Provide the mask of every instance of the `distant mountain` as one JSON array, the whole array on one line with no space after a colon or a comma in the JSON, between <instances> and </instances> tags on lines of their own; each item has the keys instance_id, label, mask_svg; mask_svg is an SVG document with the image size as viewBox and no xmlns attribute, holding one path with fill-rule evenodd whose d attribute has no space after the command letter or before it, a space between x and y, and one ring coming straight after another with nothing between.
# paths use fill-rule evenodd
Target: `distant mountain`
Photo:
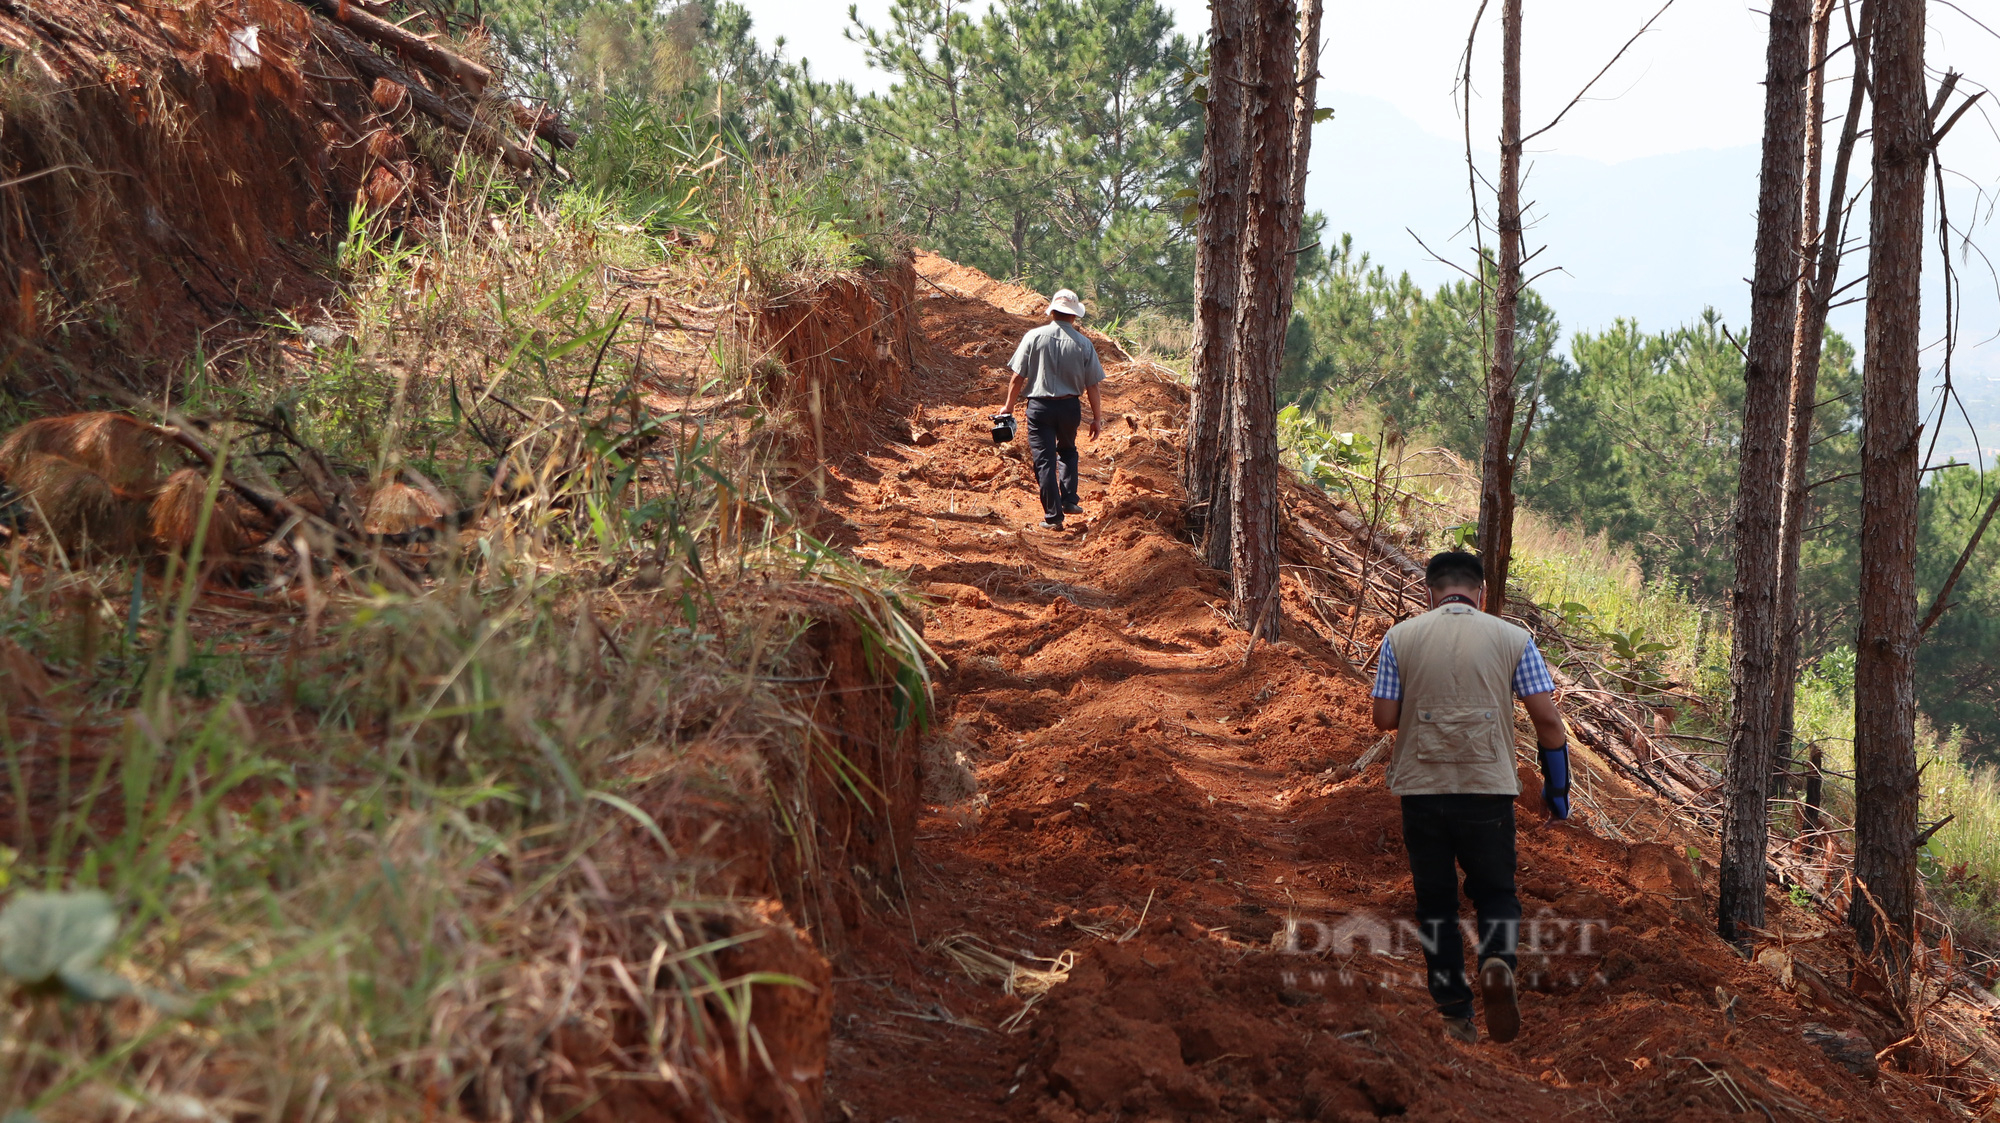
<instances>
[{"instance_id":1,"label":"distant mountain","mask_svg":"<svg viewBox=\"0 0 2000 1123\"><path fill-rule=\"evenodd\" d=\"M1747 283L1754 235L1758 152L1747 147L1682 153L1611 164L1570 156L1529 153L1524 185L1530 250L1547 247L1528 267L1530 274L1560 268L1534 282L1571 330L1600 330L1622 315L1654 329L1685 322L1712 304L1734 323L1747 314ZM1349 92L1323 96L1336 110L1335 118L1316 132L1306 196L1308 207L1327 212L1331 230L1353 232L1357 244L1395 272L1406 269L1427 286L1464 275L1430 259L1410 232L1458 266L1472 266L1468 177L1463 146L1425 132L1386 101ZM1481 173L1491 177L1498 160L1477 137L1475 153Z\"/></svg>"},{"instance_id":2,"label":"distant mountain","mask_svg":"<svg viewBox=\"0 0 2000 1123\"><path fill-rule=\"evenodd\" d=\"M1952 458L1967 463L1994 464L2000 451L2000 371L1994 370L1995 362L1988 355L1983 371L1975 372L1960 369L1955 361L1954 382L1962 406L1949 406L1932 462L1940 464ZM1939 404L1938 386L1934 386L1925 400L1927 423L1935 423ZM1925 447L1931 447L1927 429ZM1971 428L1966 425L1969 415Z\"/></svg>"}]
</instances>

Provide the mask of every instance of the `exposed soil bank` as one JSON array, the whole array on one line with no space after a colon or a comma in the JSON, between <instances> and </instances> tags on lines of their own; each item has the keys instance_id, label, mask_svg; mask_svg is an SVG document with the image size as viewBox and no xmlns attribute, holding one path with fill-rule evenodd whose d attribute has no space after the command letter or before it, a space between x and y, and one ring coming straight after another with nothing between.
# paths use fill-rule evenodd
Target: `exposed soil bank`
<instances>
[{"instance_id":1,"label":"exposed soil bank","mask_svg":"<svg viewBox=\"0 0 2000 1123\"><path fill-rule=\"evenodd\" d=\"M1659 802L1586 761L1600 802L1627 819L1628 845L1570 825L1547 825L1521 800L1520 887L1539 953L1523 956L1525 1030L1514 1044L1461 1046L1442 1038L1414 944L1395 935L1413 906L1397 811L1378 762L1355 777L1341 771L1374 744L1363 684L1337 666L1307 609L1289 604L1288 640L1253 651L1222 614L1223 586L1181 540L1174 443L1184 392L1155 369L1110 350L1106 435L1082 448L1084 526L1058 535L1027 528L1039 515L1022 442L995 448L985 421L1004 397L1004 360L1040 310L1038 299L937 259L919 258L923 353L900 401L905 437L828 458L826 498L842 546L907 575L933 599L926 635L948 666L927 756L935 771L906 881L908 916L883 912L837 971L828 1117L866 1120L1558 1117L1577 1112L1620 1118L1946 1118L1935 1088L1901 1072L1857 1076L1818 1043L1842 1032L1848 1057L1886 1046L1850 995L1814 1002L1707 931L1709 873L1688 864L1689 837ZM1053 976L1018 976L1011 996L971 947ZM1781 930L1817 926L1775 897L1769 908ZM1362 616L1362 634L1378 635L1388 621Z\"/></svg>"},{"instance_id":2,"label":"exposed soil bank","mask_svg":"<svg viewBox=\"0 0 2000 1123\"><path fill-rule=\"evenodd\" d=\"M287 314L309 325L325 317L319 304L333 295L333 253L357 204L400 224L431 207L462 142L414 111L406 88L359 73L322 18L287 0L197 0L191 3L36 0L35 4L0 5L0 50L11 60L0 80L0 376L17 395L78 401L99 377L154 398L191 374L180 367L199 345L205 358ZM432 98L469 112L476 102L448 86Z\"/></svg>"}]
</instances>

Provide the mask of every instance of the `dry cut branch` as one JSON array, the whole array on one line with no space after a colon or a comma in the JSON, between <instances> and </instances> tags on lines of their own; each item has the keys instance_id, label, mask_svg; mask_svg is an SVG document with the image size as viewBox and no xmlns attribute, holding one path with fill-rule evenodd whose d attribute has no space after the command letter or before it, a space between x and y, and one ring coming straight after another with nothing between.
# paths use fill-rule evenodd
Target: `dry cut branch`
<instances>
[{"instance_id":1,"label":"dry cut branch","mask_svg":"<svg viewBox=\"0 0 2000 1123\"><path fill-rule=\"evenodd\" d=\"M406 90L415 108L450 128L495 146L504 162L513 171L525 173L533 166L533 156L494 130L478 122L469 114L453 106L405 71L367 47L336 24L325 20L316 20L315 28L321 40L362 74L373 79L390 81Z\"/></svg>"},{"instance_id":2,"label":"dry cut branch","mask_svg":"<svg viewBox=\"0 0 2000 1123\"><path fill-rule=\"evenodd\" d=\"M456 81L475 97L481 95L494 78L491 69L439 46L429 40L411 33L349 0L309 0L311 6L366 40L392 50L428 70Z\"/></svg>"}]
</instances>

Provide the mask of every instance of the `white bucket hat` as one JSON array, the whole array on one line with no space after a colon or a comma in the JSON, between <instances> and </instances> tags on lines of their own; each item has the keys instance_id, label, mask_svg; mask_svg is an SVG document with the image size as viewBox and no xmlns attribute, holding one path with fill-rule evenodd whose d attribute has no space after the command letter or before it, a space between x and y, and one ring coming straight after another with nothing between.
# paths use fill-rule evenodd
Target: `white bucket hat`
<instances>
[{"instance_id":1,"label":"white bucket hat","mask_svg":"<svg viewBox=\"0 0 2000 1123\"><path fill-rule=\"evenodd\" d=\"M1085 307L1075 292L1067 289L1060 289L1052 297L1048 310L1052 313L1057 312L1079 317L1085 315Z\"/></svg>"}]
</instances>

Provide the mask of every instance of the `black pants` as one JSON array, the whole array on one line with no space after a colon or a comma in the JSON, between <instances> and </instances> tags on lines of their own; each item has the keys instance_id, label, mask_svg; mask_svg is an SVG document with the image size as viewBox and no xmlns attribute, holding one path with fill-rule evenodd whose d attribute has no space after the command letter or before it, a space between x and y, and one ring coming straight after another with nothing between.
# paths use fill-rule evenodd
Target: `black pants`
<instances>
[{"instance_id":1,"label":"black pants","mask_svg":"<svg viewBox=\"0 0 2000 1123\"><path fill-rule=\"evenodd\" d=\"M1478 921L1479 938L1475 964L1496 957L1515 967L1521 908L1515 889L1516 853L1513 796L1455 794L1402 797L1404 839L1414 883L1417 925L1427 967L1429 991L1446 1017L1471 1017L1473 992L1467 974L1459 922L1457 867L1464 869L1464 892L1473 902Z\"/></svg>"},{"instance_id":2,"label":"black pants","mask_svg":"<svg viewBox=\"0 0 2000 1123\"><path fill-rule=\"evenodd\" d=\"M1026 403L1028 438L1034 461L1045 518L1058 522L1063 521L1063 507L1078 505L1078 458L1076 438L1081 419L1081 404L1078 398L1031 398Z\"/></svg>"}]
</instances>

